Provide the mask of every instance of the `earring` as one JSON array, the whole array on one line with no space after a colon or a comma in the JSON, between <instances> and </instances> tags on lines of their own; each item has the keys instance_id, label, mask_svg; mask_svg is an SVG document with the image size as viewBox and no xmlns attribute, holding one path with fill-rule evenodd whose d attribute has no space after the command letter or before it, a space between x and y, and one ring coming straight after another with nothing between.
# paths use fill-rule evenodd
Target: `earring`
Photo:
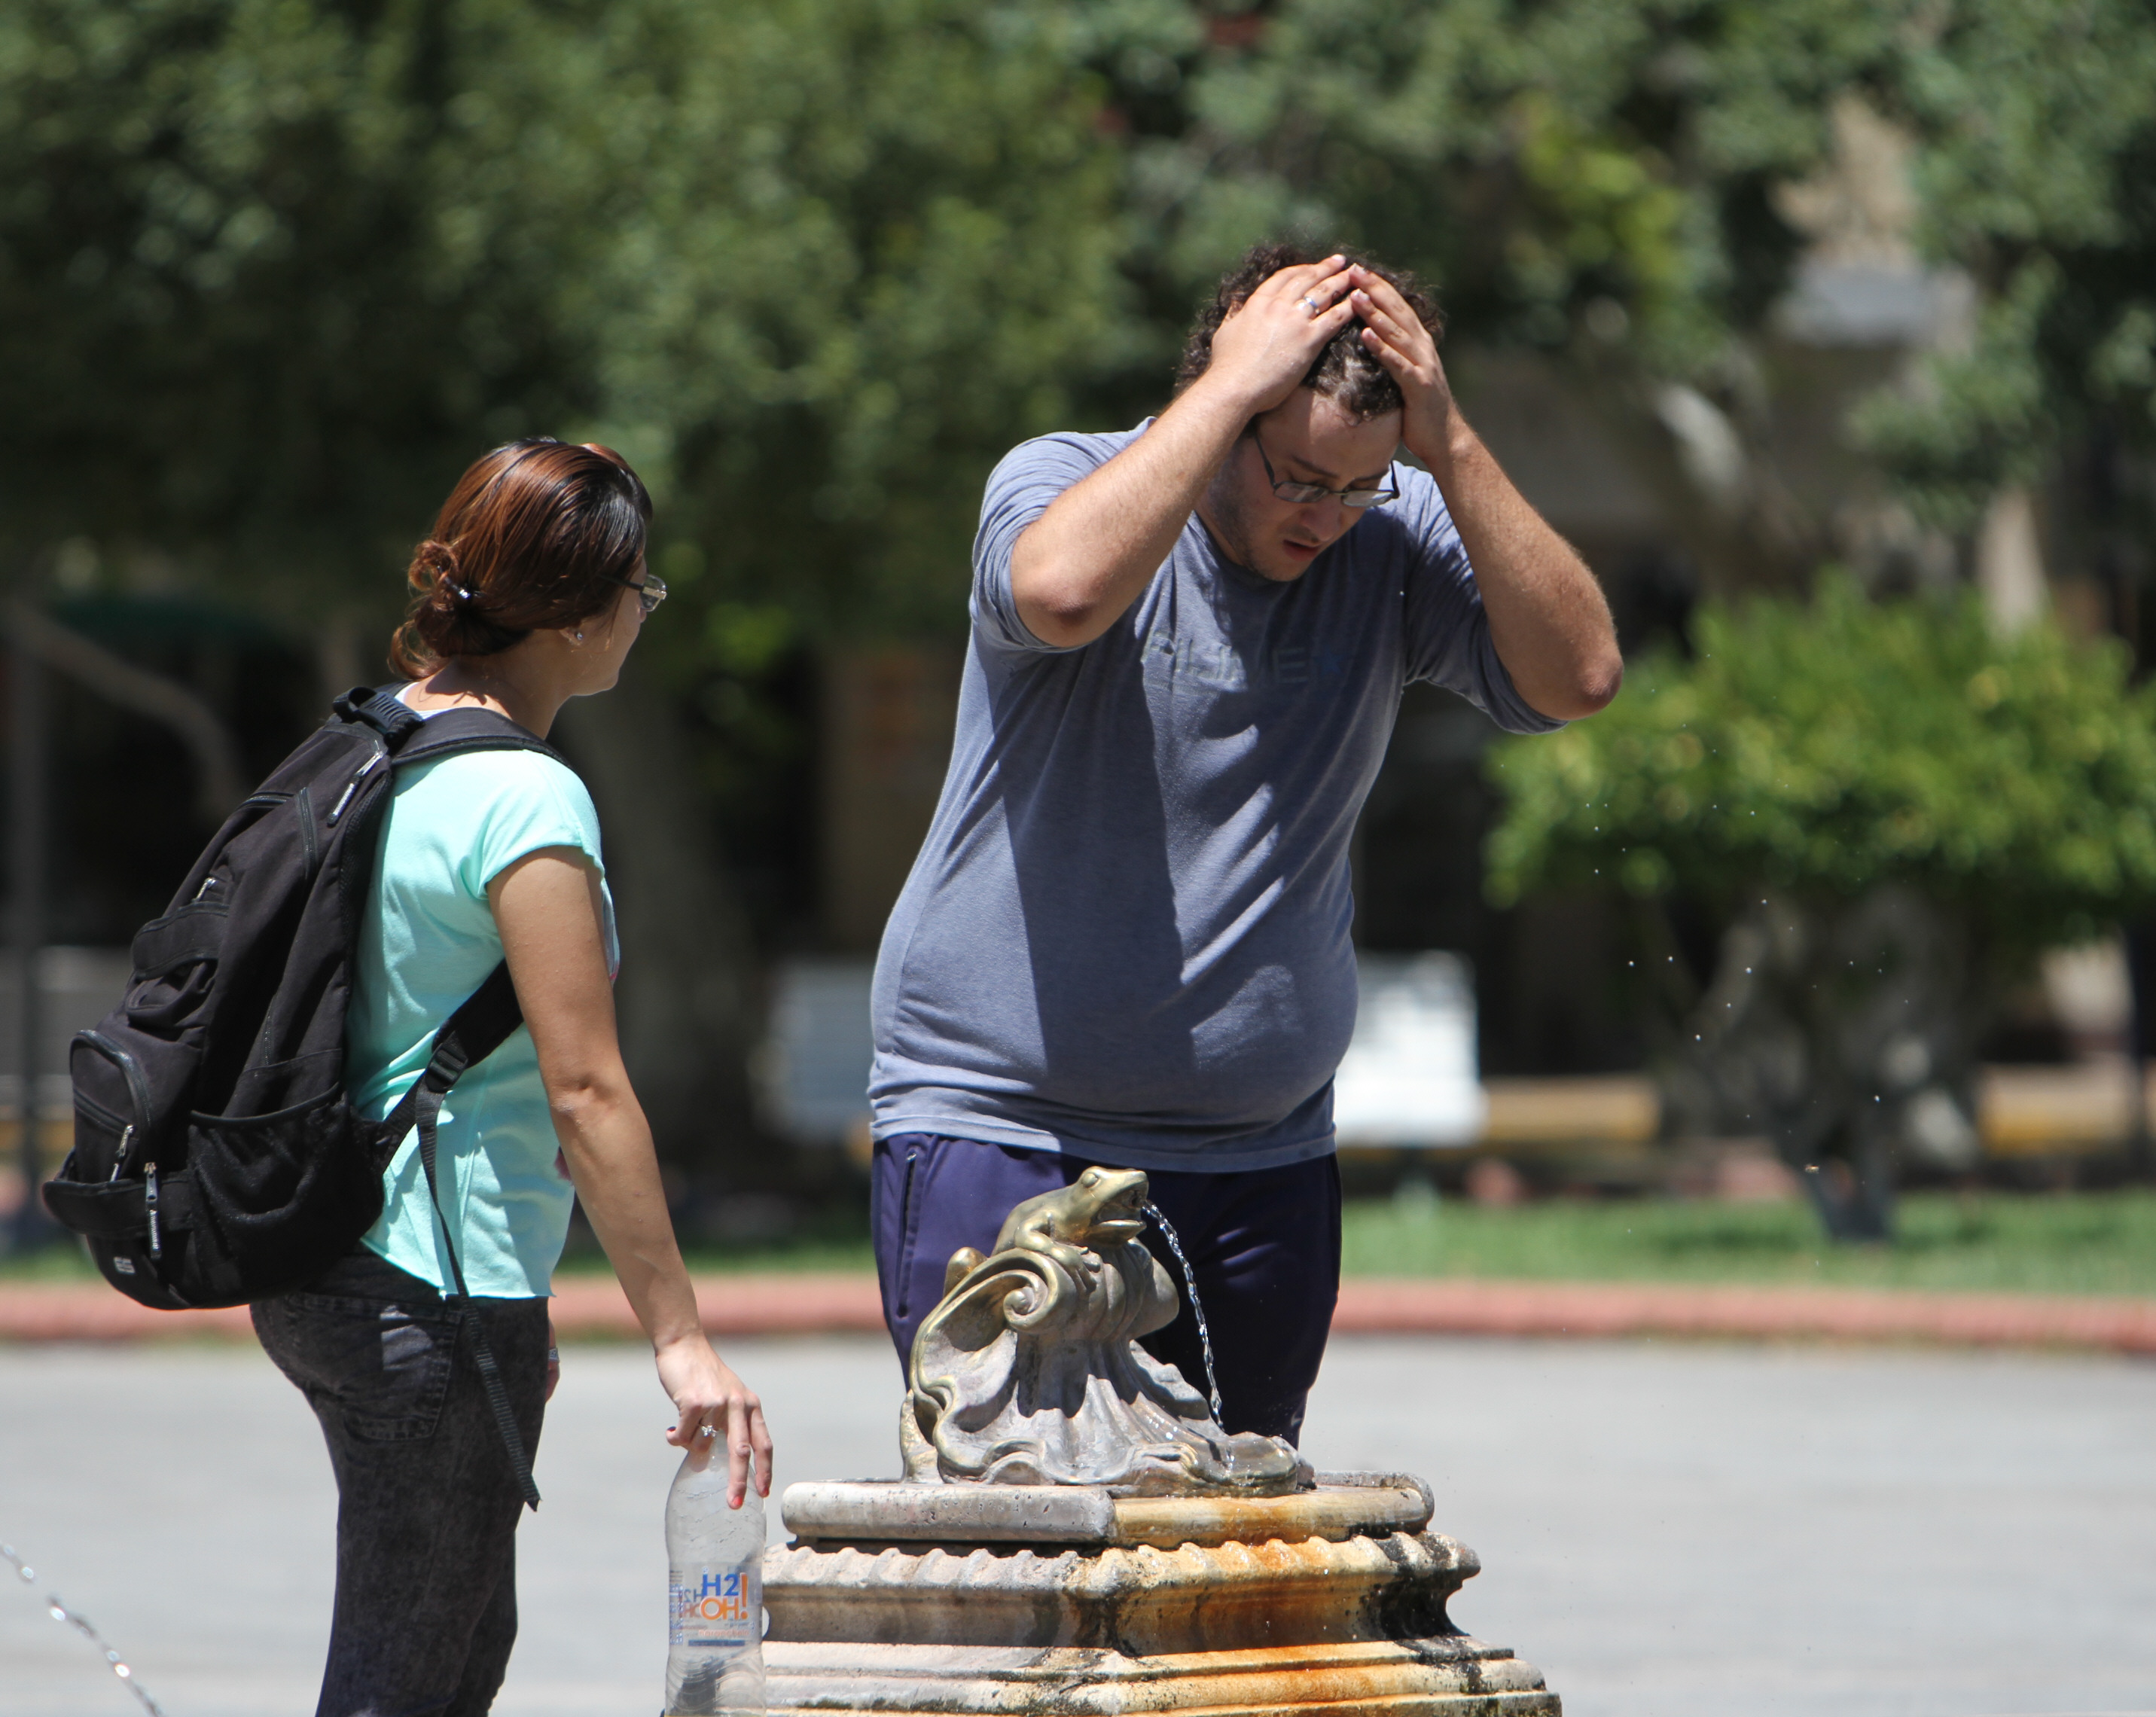
<instances>
[{"instance_id":1,"label":"earring","mask_svg":"<svg viewBox=\"0 0 2156 1717\"><path fill-rule=\"evenodd\" d=\"M574 640L580 645L584 640L584 633L580 630L574 633Z\"/></svg>"}]
</instances>

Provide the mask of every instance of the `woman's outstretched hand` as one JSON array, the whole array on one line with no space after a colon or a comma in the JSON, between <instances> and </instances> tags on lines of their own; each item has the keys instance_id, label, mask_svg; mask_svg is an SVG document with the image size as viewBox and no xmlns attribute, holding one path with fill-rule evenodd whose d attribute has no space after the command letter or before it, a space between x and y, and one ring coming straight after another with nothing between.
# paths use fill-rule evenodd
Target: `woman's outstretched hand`
<instances>
[{"instance_id":1,"label":"woman's outstretched hand","mask_svg":"<svg viewBox=\"0 0 2156 1717\"><path fill-rule=\"evenodd\" d=\"M687 1450L700 1447L702 1427L712 1427L712 1441L723 1439L729 1467L729 1506L740 1507L752 1473L759 1496L770 1496L773 1450L760 1401L719 1357L701 1333L658 1346L654 1354L661 1380L677 1408L678 1420L665 1433L668 1442Z\"/></svg>"}]
</instances>

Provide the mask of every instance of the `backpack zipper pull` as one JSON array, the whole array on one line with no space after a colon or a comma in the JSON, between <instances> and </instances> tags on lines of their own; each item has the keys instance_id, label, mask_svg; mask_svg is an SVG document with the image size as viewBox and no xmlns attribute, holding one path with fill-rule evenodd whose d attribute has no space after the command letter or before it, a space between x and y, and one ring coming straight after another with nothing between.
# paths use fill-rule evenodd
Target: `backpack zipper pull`
<instances>
[{"instance_id":1,"label":"backpack zipper pull","mask_svg":"<svg viewBox=\"0 0 2156 1717\"><path fill-rule=\"evenodd\" d=\"M118 1180L125 1166L136 1128L135 1123L131 1123L125 1125L118 1143L115 1164L108 1181L109 1185Z\"/></svg>"},{"instance_id":2,"label":"backpack zipper pull","mask_svg":"<svg viewBox=\"0 0 2156 1717\"><path fill-rule=\"evenodd\" d=\"M325 826L335 826L353 796L361 780L381 762L382 754L377 752L371 755L350 780L326 818Z\"/></svg>"},{"instance_id":3,"label":"backpack zipper pull","mask_svg":"<svg viewBox=\"0 0 2156 1717\"><path fill-rule=\"evenodd\" d=\"M153 1160L146 1166L146 1206L148 1220L149 1251L152 1258L162 1258L162 1245L159 1207L158 1170Z\"/></svg>"}]
</instances>

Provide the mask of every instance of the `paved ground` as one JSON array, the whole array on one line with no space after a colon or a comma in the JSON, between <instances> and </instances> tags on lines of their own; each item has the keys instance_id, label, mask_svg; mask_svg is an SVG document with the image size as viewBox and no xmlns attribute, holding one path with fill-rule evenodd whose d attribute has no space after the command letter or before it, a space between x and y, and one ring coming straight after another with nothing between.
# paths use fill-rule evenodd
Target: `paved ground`
<instances>
[{"instance_id":1,"label":"paved ground","mask_svg":"<svg viewBox=\"0 0 2156 1717\"><path fill-rule=\"evenodd\" d=\"M1540 1663L1575 1717L1986 1717L1997 1714L2156 1713L2156 1365L2128 1360L1868 1349L1363 1339L1337 1343L1305 1441L1321 1465L1404 1466L1426 1473L1440 1494L1439 1524L1480 1550L1487 1568L1456 1606L1460 1622ZM204 1348L0 1348L0 1530L128 1654L171 1717L294 1717L310 1709L326 1619L332 1497L312 1420L258 1353ZM645 1359L628 1348L572 1347L538 1467L549 1500L522 1534L525 1633L498 1709L506 1717L649 1717L663 1663L661 1500L674 1463L658 1436L666 1414ZM780 1478L870 1476L892 1470L896 1370L886 1346L836 1339L733 1344L732 1357L768 1400L782 1439ZM125 1717L137 1708L86 1647L9 1580L0 1583L0 1717Z\"/></svg>"}]
</instances>

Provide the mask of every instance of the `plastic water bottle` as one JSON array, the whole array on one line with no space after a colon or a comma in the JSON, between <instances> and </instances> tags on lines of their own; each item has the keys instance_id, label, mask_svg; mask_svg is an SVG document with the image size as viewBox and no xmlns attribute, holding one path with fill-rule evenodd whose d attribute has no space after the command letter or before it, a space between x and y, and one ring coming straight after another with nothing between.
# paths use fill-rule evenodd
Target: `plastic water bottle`
<instances>
[{"instance_id":1,"label":"plastic water bottle","mask_svg":"<svg viewBox=\"0 0 2156 1717\"><path fill-rule=\"evenodd\" d=\"M670 1567L670 1623L665 1717L711 1717L711 1714L746 1714L765 1717L766 1692L761 1646L762 1620L761 1569L765 1536L763 1503L752 1483L739 1509L728 1507L729 1474L722 1439L714 1438L691 1447L673 1482L665 1513Z\"/></svg>"}]
</instances>

